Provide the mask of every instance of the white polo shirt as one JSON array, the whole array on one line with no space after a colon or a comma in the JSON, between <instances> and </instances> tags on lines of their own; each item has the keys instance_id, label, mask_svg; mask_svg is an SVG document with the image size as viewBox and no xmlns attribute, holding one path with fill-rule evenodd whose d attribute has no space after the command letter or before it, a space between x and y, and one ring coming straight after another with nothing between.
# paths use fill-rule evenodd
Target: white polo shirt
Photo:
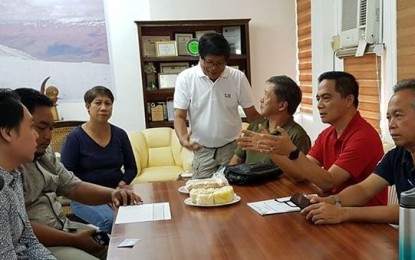
<instances>
[{"instance_id":1,"label":"white polo shirt","mask_svg":"<svg viewBox=\"0 0 415 260\"><path fill-rule=\"evenodd\" d=\"M247 79L243 72L227 66L221 76L213 83L203 72L199 63L198 65L187 69L178 75L175 86L174 101L174 108L187 110L191 131L191 140L209 148L220 147L235 140L239 135L241 128L241 119L237 109L239 105L246 109L254 105L253 97L251 88Z\"/></svg>"}]
</instances>

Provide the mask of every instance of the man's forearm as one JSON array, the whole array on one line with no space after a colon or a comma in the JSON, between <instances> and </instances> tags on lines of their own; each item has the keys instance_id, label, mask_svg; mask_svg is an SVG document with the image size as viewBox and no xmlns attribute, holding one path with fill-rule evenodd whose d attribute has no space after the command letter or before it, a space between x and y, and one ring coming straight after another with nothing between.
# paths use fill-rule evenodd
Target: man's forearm
<instances>
[{"instance_id":1,"label":"man's forearm","mask_svg":"<svg viewBox=\"0 0 415 260\"><path fill-rule=\"evenodd\" d=\"M112 195L113 189L98 185L86 182L82 182L75 187L72 191L65 195L67 197L72 200L85 204L90 205L98 205L110 203L112 202Z\"/></svg>"},{"instance_id":2,"label":"man's forearm","mask_svg":"<svg viewBox=\"0 0 415 260\"><path fill-rule=\"evenodd\" d=\"M47 247L54 246L67 246L74 247L75 245L75 238L73 234L50 227L39 223L34 221L31 221L32 228L34 233L38 239L43 245Z\"/></svg>"},{"instance_id":3,"label":"man's forearm","mask_svg":"<svg viewBox=\"0 0 415 260\"><path fill-rule=\"evenodd\" d=\"M180 117L176 117L174 120L174 128L177 135L181 143L182 139L184 139L188 132L187 133L187 129L186 120Z\"/></svg>"},{"instance_id":4,"label":"man's forearm","mask_svg":"<svg viewBox=\"0 0 415 260\"><path fill-rule=\"evenodd\" d=\"M363 222L378 223L382 223L399 224L399 205L389 205L387 206L383 206L361 207L345 207L344 209L345 213L345 217L344 222Z\"/></svg>"},{"instance_id":5,"label":"man's forearm","mask_svg":"<svg viewBox=\"0 0 415 260\"><path fill-rule=\"evenodd\" d=\"M284 173L288 175L295 180L302 181L306 179L318 186L321 190L326 191L330 191L333 187L333 182L332 177L330 173L323 169L315 163L309 160L301 151L297 160L291 160L287 158L289 157L272 154L270 156L274 163L276 163Z\"/></svg>"}]
</instances>

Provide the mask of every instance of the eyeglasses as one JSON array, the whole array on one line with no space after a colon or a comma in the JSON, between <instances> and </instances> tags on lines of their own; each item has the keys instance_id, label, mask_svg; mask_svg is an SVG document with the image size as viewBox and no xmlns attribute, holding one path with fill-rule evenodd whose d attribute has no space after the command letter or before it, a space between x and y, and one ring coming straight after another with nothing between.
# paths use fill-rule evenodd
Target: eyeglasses
<instances>
[{"instance_id":1,"label":"eyeglasses","mask_svg":"<svg viewBox=\"0 0 415 260\"><path fill-rule=\"evenodd\" d=\"M226 66L226 61L215 62L204 60L206 59L202 59L205 65L210 68L216 67L220 68Z\"/></svg>"}]
</instances>

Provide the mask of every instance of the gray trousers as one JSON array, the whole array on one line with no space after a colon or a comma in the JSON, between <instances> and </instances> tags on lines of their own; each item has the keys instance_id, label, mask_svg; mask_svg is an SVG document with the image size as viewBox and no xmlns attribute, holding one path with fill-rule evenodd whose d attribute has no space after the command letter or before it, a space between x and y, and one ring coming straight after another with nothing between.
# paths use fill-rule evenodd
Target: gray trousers
<instances>
[{"instance_id":1,"label":"gray trousers","mask_svg":"<svg viewBox=\"0 0 415 260\"><path fill-rule=\"evenodd\" d=\"M204 147L194 152L194 157L192 162L193 174L193 179L197 179L210 178L216 171L219 167L227 165L233 156L234 152L237 147L237 141L232 142L227 144L221 147L217 148L210 148Z\"/></svg>"},{"instance_id":2,"label":"gray trousers","mask_svg":"<svg viewBox=\"0 0 415 260\"><path fill-rule=\"evenodd\" d=\"M47 248L57 259L62 260L74 260L72 259L81 260L91 260L104 259L106 258L107 248L101 252L99 256L95 256L88 253L80 249L72 247L64 246L54 246L52 247L47 247ZM71 221L71 227L75 228L80 230L91 229L91 227L85 224L84 224L77 222Z\"/></svg>"}]
</instances>

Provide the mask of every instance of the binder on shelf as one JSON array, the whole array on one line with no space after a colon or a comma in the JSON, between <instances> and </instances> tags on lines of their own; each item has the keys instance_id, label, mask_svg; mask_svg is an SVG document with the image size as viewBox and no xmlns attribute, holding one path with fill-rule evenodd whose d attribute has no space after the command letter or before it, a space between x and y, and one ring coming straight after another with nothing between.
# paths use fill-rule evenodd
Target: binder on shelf
<instances>
[{"instance_id":1,"label":"binder on shelf","mask_svg":"<svg viewBox=\"0 0 415 260\"><path fill-rule=\"evenodd\" d=\"M166 104L167 110L167 120L170 121L174 121L174 110L173 99L171 98L167 98Z\"/></svg>"},{"instance_id":2,"label":"binder on shelf","mask_svg":"<svg viewBox=\"0 0 415 260\"><path fill-rule=\"evenodd\" d=\"M166 121L168 120L168 115L167 104L166 102L162 102L163 108L163 113L165 122Z\"/></svg>"}]
</instances>

